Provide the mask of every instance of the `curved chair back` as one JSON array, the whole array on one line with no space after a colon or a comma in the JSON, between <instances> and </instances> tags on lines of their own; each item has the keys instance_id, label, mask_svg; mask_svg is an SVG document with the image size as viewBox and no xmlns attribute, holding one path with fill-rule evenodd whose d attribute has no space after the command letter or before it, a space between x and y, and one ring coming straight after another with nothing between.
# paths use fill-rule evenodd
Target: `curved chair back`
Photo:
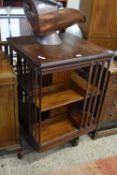
<instances>
[{"instance_id":1,"label":"curved chair back","mask_svg":"<svg viewBox=\"0 0 117 175\"><path fill-rule=\"evenodd\" d=\"M76 23L83 22L85 22L86 18L85 17L79 10L71 9L72 8L59 9L56 1L52 0L25 0L24 7L25 12L28 20L30 24L34 35L38 37L39 36L43 36L47 35L47 34L55 31L64 29Z\"/></svg>"}]
</instances>

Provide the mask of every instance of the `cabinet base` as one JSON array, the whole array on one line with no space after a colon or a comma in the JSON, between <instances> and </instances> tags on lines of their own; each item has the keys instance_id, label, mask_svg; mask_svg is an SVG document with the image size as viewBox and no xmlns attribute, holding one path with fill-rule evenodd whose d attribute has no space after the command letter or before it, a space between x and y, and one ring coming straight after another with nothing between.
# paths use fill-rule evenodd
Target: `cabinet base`
<instances>
[{"instance_id":1,"label":"cabinet base","mask_svg":"<svg viewBox=\"0 0 117 175\"><path fill-rule=\"evenodd\" d=\"M8 146L0 147L0 151L3 151L11 153L12 152L16 152L17 154L18 159L22 159L23 157L23 153L22 155L23 151L23 147L22 149L21 145L17 144L18 145L14 145Z\"/></svg>"},{"instance_id":2,"label":"cabinet base","mask_svg":"<svg viewBox=\"0 0 117 175\"><path fill-rule=\"evenodd\" d=\"M113 128L111 129L110 129L98 131L93 132L89 134L92 139L95 139L108 136L110 135L117 134L117 128Z\"/></svg>"}]
</instances>

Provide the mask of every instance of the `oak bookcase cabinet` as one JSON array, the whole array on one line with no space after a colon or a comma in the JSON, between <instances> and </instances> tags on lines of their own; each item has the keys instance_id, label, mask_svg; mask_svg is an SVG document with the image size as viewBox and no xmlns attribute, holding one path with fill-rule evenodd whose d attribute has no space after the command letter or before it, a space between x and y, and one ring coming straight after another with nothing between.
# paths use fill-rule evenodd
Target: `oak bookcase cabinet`
<instances>
[{"instance_id":1,"label":"oak bookcase cabinet","mask_svg":"<svg viewBox=\"0 0 117 175\"><path fill-rule=\"evenodd\" d=\"M16 77L13 70L12 66L9 64L8 60L4 54L0 51L0 149L12 150L11 149L17 150L21 148L19 145L19 135L18 116L18 108L17 101L18 103L17 96L17 82Z\"/></svg>"},{"instance_id":2,"label":"oak bookcase cabinet","mask_svg":"<svg viewBox=\"0 0 117 175\"><path fill-rule=\"evenodd\" d=\"M117 0L87 0L80 0L80 8L86 16L87 17L87 21L86 23L81 25L81 28L84 34L85 38L86 38L106 48L117 50Z\"/></svg>"}]
</instances>

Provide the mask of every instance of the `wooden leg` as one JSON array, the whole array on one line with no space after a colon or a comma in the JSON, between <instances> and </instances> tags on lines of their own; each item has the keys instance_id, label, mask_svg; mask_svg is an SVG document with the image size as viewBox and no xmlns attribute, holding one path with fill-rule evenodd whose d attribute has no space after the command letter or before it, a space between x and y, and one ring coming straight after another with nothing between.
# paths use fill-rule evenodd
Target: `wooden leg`
<instances>
[{"instance_id":1,"label":"wooden leg","mask_svg":"<svg viewBox=\"0 0 117 175\"><path fill-rule=\"evenodd\" d=\"M23 157L23 149L21 148L17 150L17 157L18 159L22 159Z\"/></svg>"},{"instance_id":2,"label":"wooden leg","mask_svg":"<svg viewBox=\"0 0 117 175\"><path fill-rule=\"evenodd\" d=\"M80 137L76 138L75 139L71 141L72 146L77 146L78 144L79 138Z\"/></svg>"}]
</instances>

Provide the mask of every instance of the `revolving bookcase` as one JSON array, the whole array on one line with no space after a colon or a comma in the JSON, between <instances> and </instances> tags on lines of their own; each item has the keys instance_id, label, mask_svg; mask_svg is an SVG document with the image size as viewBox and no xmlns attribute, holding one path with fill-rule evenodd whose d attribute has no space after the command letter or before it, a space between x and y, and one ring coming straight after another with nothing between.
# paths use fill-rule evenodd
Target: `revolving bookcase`
<instances>
[{"instance_id":1,"label":"revolving bookcase","mask_svg":"<svg viewBox=\"0 0 117 175\"><path fill-rule=\"evenodd\" d=\"M43 151L50 148L57 146L76 139L81 135L88 133L95 130L96 128L102 103L108 77L108 71L111 59L114 53L111 51L102 48L82 39L77 38L71 35L64 34L61 36L63 41L62 45L52 46L45 46L40 44L36 42L32 36L27 37L23 37L9 38L8 43L12 51L16 51L17 55L17 68L16 72L19 85L19 103L20 119L29 137L28 137L34 147L38 151ZM11 51L10 57L12 63L13 61L12 52Z\"/></svg>"}]
</instances>

